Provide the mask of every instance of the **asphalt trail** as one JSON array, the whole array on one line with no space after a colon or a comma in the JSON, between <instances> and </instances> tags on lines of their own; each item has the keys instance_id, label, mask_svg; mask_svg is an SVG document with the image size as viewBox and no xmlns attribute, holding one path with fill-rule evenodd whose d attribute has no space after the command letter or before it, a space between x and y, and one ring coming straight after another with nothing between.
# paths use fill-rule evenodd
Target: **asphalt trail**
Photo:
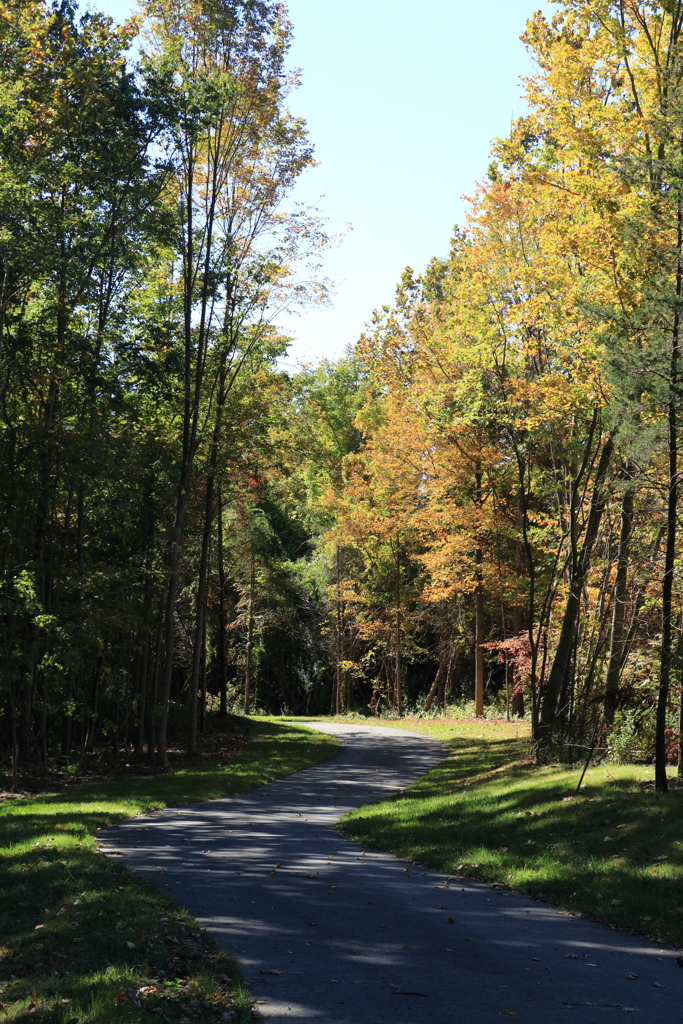
<instances>
[{"instance_id":1,"label":"asphalt trail","mask_svg":"<svg viewBox=\"0 0 683 1024\"><path fill-rule=\"evenodd\" d=\"M127 865L168 891L239 961L266 1020L321 1024L478 1024L516 1017L520 1024L553 1024L557 1021L608 1024L631 1012L638 1024L683 1024L683 970L677 965L675 952L502 890L460 878L432 873L392 856L370 852L339 836L334 825L345 812L405 787L444 758L445 747L424 735L385 728L315 723L316 728L336 735L344 746L335 759L242 795L137 817L102 833L105 853L126 856Z\"/></svg>"}]
</instances>

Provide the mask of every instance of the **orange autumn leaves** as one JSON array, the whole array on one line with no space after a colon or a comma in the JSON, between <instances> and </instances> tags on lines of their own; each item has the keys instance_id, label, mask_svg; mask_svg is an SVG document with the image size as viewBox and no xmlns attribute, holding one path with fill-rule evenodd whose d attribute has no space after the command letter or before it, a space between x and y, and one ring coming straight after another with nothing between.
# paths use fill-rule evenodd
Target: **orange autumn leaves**
<instances>
[{"instance_id":1,"label":"orange autumn leaves","mask_svg":"<svg viewBox=\"0 0 683 1024\"><path fill-rule=\"evenodd\" d=\"M414 623L454 600L468 600L481 584L491 607L526 608L534 621L534 596L543 603L547 626L553 602L559 614L567 592L566 572L585 525L596 459L592 453L578 499L572 490L586 452L597 452L609 432L616 438L616 463L629 455L634 422L655 436L661 416L654 371L671 314L665 307L675 269L676 225L671 189L663 186L674 165L663 166L683 113L679 97L682 63L673 42L678 14L651 2L564 0L551 22L539 14L530 20L524 38L538 69L526 84L530 112L515 124L508 139L496 141L488 182L480 184L472 200L466 232L456 232L450 257L432 263L423 277L404 274L394 309L381 312L358 347L368 371L367 403L357 422L365 435L361 452L346 459L346 484L328 497L337 519L329 539L360 552L362 567L355 576L357 614L368 617L384 586L384 611L398 604L389 567L400 563L405 607L410 605ZM599 579L587 582L587 608Z\"/></svg>"}]
</instances>

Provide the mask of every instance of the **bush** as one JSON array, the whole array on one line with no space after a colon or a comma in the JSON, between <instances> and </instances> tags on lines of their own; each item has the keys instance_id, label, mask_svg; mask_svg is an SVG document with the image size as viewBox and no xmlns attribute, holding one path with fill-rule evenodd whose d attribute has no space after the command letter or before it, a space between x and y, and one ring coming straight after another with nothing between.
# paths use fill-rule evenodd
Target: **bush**
<instances>
[{"instance_id":1,"label":"bush","mask_svg":"<svg viewBox=\"0 0 683 1024\"><path fill-rule=\"evenodd\" d=\"M643 715L640 709L624 708L616 711L613 725L609 732L608 743L609 759L618 764L650 763L654 760L655 744L655 719L653 714Z\"/></svg>"}]
</instances>

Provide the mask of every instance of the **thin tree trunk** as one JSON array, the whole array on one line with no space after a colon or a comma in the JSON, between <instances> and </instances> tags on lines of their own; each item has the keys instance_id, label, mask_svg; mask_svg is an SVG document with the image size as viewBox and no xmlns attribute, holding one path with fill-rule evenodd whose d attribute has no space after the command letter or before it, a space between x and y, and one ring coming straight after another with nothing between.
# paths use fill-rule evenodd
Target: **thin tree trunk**
<instances>
[{"instance_id":1,"label":"thin tree trunk","mask_svg":"<svg viewBox=\"0 0 683 1024\"><path fill-rule=\"evenodd\" d=\"M666 792L668 788L666 768L666 725L671 665L673 626L672 598L674 577L677 524L678 484L677 455L677 404L680 315L678 301L674 313L671 345L668 414L669 478L668 485L667 522L664 575L662 585L662 629L660 679L656 717L655 748L655 786L657 791ZM679 207L677 218L677 252L676 297L680 301L683 283L683 215Z\"/></svg>"},{"instance_id":2,"label":"thin tree trunk","mask_svg":"<svg viewBox=\"0 0 683 1024\"><path fill-rule=\"evenodd\" d=\"M566 679L570 670L580 609L580 600L591 563L592 554L606 502L605 482L613 450L613 440L610 434L604 444L597 467L594 489L581 553L571 574L570 587L555 655L542 700L537 740L540 747L547 747L551 738L557 714L560 695L566 687Z\"/></svg>"},{"instance_id":3,"label":"thin tree trunk","mask_svg":"<svg viewBox=\"0 0 683 1024\"><path fill-rule=\"evenodd\" d=\"M226 648L226 631L227 625L225 603L225 574L223 544L223 515L222 492L219 486L217 495L218 505L218 530L217 553L219 584L219 626L217 648L217 652L219 663L220 691L220 714L223 718L227 716L227 671Z\"/></svg>"},{"instance_id":4,"label":"thin tree trunk","mask_svg":"<svg viewBox=\"0 0 683 1024\"><path fill-rule=\"evenodd\" d=\"M72 702L73 692L73 674L70 670L68 677L66 696L66 707L62 719L61 756L67 759L70 753L73 720Z\"/></svg>"},{"instance_id":5,"label":"thin tree trunk","mask_svg":"<svg viewBox=\"0 0 683 1024\"><path fill-rule=\"evenodd\" d=\"M679 778L683 778L683 666L682 664L681 673L679 679L679 707L678 750L677 773Z\"/></svg>"},{"instance_id":6,"label":"thin tree trunk","mask_svg":"<svg viewBox=\"0 0 683 1024\"><path fill-rule=\"evenodd\" d=\"M19 726L18 733L19 760L24 764L29 764L31 760L31 722L33 710L36 681L36 669L38 638L38 627L32 622L27 631L30 647L30 656L29 665L20 690Z\"/></svg>"},{"instance_id":7,"label":"thin tree trunk","mask_svg":"<svg viewBox=\"0 0 683 1024\"><path fill-rule=\"evenodd\" d=\"M475 717L483 717L484 713L484 655L482 645L484 641L484 599L482 583L479 569L475 595ZM477 555L478 559L477 564L481 564L481 550L477 549Z\"/></svg>"},{"instance_id":8,"label":"thin tree trunk","mask_svg":"<svg viewBox=\"0 0 683 1024\"><path fill-rule=\"evenodd\" d=\"M146 602L147 606L144 617L144 624L142 640L142 648L140 660L138 684L138 699L137 710L138 722L135 745L135 756L142 757L144 750L144 740L148 684L149 646L149 640L151 609L151 600L149 596Z\"/></svg>"},{"instance_id":9,"label":"thin tree trunk","mask_svg":"<svg viewBox=\"0 0 683 1024\"><path fill-rule=\"evenodd\" d=\"M339 545L337 545L336 554L336 619L337 645L335 697L334 706L335 714L339 715L341 711L342 675L343 647L343 619L341 587L341 558Z\"/></svg>"},{"instance_id":10,"label":"thin tree trunk","mask_svg":"<svg viewBox=\"0 0 683 1024\"><path fill-rule=\"evenodd\" d=\"M181 487L177 502L175 520L172 532L167 595L165 614L164 645L165 654L161 688L160 706L157 722L157 746L160 762L165 767L169 766L167 743L167 729L169 704L173 671L174 647L174 619L177 594L181 547L187 495L185 487Z\"/></svg>"},{"instance_id":11,"label":"thin tree trunk","mask_svg":"<svg viewBox=\"0 0 683 1024\"><path fill-rule=\"evenodd\" d=\"M187 502L191 485L198 440L199 417L205 370L205 360L207 340L206 321L209 303L209 264L213 243L216 196L215 188L211 194L203 241L204 250L195 264L194 201L196 154L190 146L185 169L184 229L185 237L185 250L183 254L183 414L182 451L175 514L170 544L167 599L165 628L165 656L158 726L158 751L162 765L168 768L167 733L168 712L174 663L174 619L178 588L181 551ZM200 289L198 324L194 321L196 276L200 267L203 271L203 282Z\"/></svg>"},{"instance_id":12,"label":"thin tree trunk","mask_svg":"<svg viewBox=\"0 0 683 1024\"><path fill-rule=\"evenodd\" d=\"M151 762L154 758L157 747L157 723L158 701L158 688L160 668L162 657L162 645L164 614L164 601L162 596L159 605L156 632L154 662L152 674L152 691L148 717L148 757Z\"/></svg>"},{"instance_id":13,"label":"thin tree trunk","mask_svg":"<svg viewBox=\"0 0 683 1024\"><path fill-rule=\"evenodd\" d=\"M244 715L250 714L252 660L253 634L254 620L253 612L254 600L255 576L255 562L252 542L250 549L250 578L248 608L246 656L245 673L244 708Z\"/></svg>"},{"instance_id":14,"label":"thin tree trunk","mask_svg":"<svg viewBox=\"0 0 683 1024\"><path fill-rule=\"evenodd\" d=\"M42 675L42 696L41 719L41 758L43 775L46 779L48 770L48 736L47 717L48 695L48 675L43 670Z\"/></svg>"},{"instance_id":15,"label":"thin tree trunk","mask_svg":"<svg viewBox=\"0 0 683 1024\"><path fill-rule=\"evenodd\" d=\"M213 527L214 503L214 493L223 416L226 398L226 377L227 373L226 360L227 353L223 353L219 373L219 384L214 425L211 442L205 500L205 513L198 583L197 614L194 638L193 659L189 698L190 704L188 753L192 755L196 754L197 732L197 697L199 681L201 653L205 639L206 601L210 544Z\"/></svg>"},{"instance_id":16,"label":"thin tree trunk","mask_svg":"<svg viewBox=\"0 0 683 1024\"><path fill-rule=\"evenodd\" d=\"M475 552L476 578L475 603L475 717L483 717L484 711L484 655L482 645L484 641L484 601L482 571L483 557L482 547L477 547ZM476 507L481 510L483 498L482 493L482 474L478 469L475 473L476 495Z\"/></svg>"},{"instance_id":17,"label":"thin tree trunk","mask_svg":"<svg viewBox=\"0 0 683 1024\"><path fill-rule=\"evenodd\" d=\"M423 707L424 712L429 711L434 700L439 694L443 687L443 681L446 669L447 654L444 639L444 624L442 619L440 625L439 652L439 661L436 674L433 682L425 700Z\"/></svg>"},{"instance_id":18,"label":"thin tree trunk","mask_svg":"<svg viewBox=\"0 0 683 1024\"><path fill-rule=\"evenodd\" d=\"M205 732L206 714L207 681L206 636L206 615L204 618L204 625L201 648L201 670L200 703L199 730L202 734Z\"/></svg>"},{"instance_id":19,"label":"thin tree trunk","mask_svg":"<svg viewBox=\"0 0 683 1024\"><path fill-rule=\"evenodd\" d=\"M188 755L195 755L197 751L197 728L199 683L203 642L205 627L210 541L213 524L213 495L214 475L210 472L206 488L205 515L199 571L195 627L193 649L193 659L189 691L189 720Z\"/></svg>"},{"instance_id":20,"label":"thin tree trunk","mask_svg":"<svg viewBox=\"0 0 683 1024\"><path fill-rule=\"evenodd\" d=\"M628 568L630 557L630 542L632 533L634 506L634 492L628 482L632 474L632 467L626 463L622 475L627 482L622 501L620 533L615 584L609 659L606 676L604 704L604 720L609 725L613 724L618 687L627 648L627 635L626 616L628 604Z\"/></svg>"},{"instance_id":21,"label":"thin tree trunk","mask_svg":"<svg viewBox=\"0 0 683 1024\"><path fill-rule=\"evenodd\" d=\"M87 752L91 750L93 746L97 724L99 699L99 687L103 666L103 656L99 656L96 663L96 668L92 685L91 712L91 717L86 729L83 745L83 752Z\"/></svg>"},{"instance_id":22,"label":"thin tree trunk","mask_svg":"<svg viewBox=\"0 0 683 1024\"><path fill-rule=\"evenodd\" d=\"M525 609L517 605L513 610L513 630L515 637L519 637L523 633L527 633L525 621ZM525 713L524 700L524 696L522 692L515 692L514 687L511 697L511 713L513 717L523 718Z\"/></svg>"},{"instance_id":23,"label":"thin tree trunk","mask_svg":"<svg viewBox=\"0 0 683 1024\"><path fill-rule=\"evenodd\" d=\"M400 549L398 535L396 541L396 693L397 709L399 718L403 718L403 691L402 668L402 628L401 605Z\"/></svg>"}]
</instances>

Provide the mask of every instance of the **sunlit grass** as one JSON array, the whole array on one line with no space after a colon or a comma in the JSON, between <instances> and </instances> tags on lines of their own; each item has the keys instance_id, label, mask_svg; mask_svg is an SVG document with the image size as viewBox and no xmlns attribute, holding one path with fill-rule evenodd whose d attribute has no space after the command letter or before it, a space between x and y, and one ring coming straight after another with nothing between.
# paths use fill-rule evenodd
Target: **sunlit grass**
<instances>
[{"instance_id":1,"label":"sunlit grass","mask_svg":"<svg viewBox=\"0 0 683 1024\"><path fill-rule=\"evenodd\" d=\"M654 792L652 767L603 765L589 770L579 796L575 793L581 770L555 765L537 768L528 760L528 739L523 726L502 722L405 720L391 725L425 732L448 742L450 757L398 797L352 811L341 823L345 834L356 837L366 846L387 851L437 870L499 883L609 924L683 945L683 790L674 785L663 798Z\"/></svg>"},{"instance_id":2,"label":"sunlit grass","mask_svg":"<svg viewBox=\"0 0 683 1024\"><path fill-rule=\"evenodd\" d=\"M306 729L260 721L252 722L252 740L239 757L196 770L186 769L170 774L88 783L30 799L10 799L0 802L0 1019L61 1024L188 1020L199 1011L203 1021L221 1020L225 1012L234 1012L233 1022L250 1020L250 1000L234 962L200 930L194 920L148 882L96 852L96 829L145 811L236 794L332 757L339 747L335 739Z\"/></svg>"}]
</instances>

